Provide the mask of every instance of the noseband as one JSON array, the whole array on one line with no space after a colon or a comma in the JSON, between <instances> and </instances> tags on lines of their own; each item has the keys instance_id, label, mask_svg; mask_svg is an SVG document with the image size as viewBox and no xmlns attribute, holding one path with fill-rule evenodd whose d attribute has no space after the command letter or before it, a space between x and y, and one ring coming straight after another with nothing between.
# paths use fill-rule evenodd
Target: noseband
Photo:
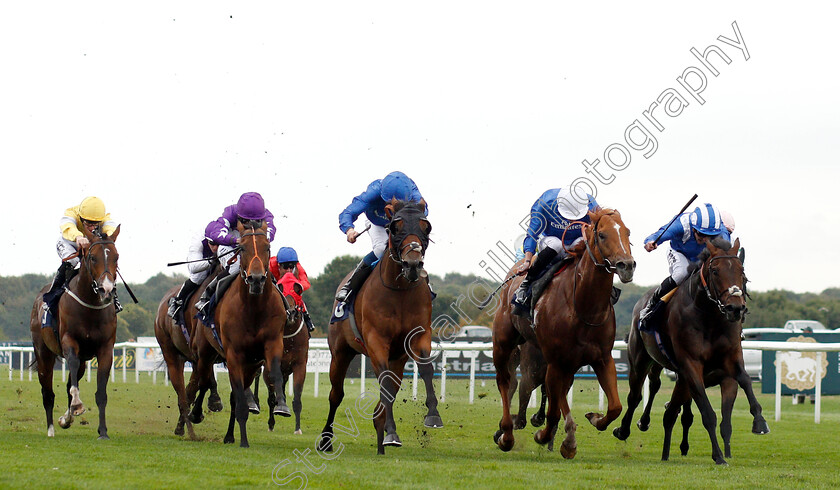
<instances>
[{"instance_id":1,"label":"noseband","mask_svg":"<svg viewBox=\"0 0 840 490\"><path fill-rule=\"evenodd\" d=\"M258 231L254 231L254 232L242 234L239 238L253 237L251 241L254 249L254 255L251 259L247 267L240 267L240 274L243 279L246 279L248 273L251 269L254 261L259 261L262 267L263 272L267 272L269 270L267 265L260 257L257 249L256 236L267 236L266 232ZM240 244L236 252L237 256L243 248Z\"/></svg>"},{"instance_id":2,"label":"noseband","mask_svg":"<svg viewBox=\"0 0 840 490\"><path fill-rule=\"evenodd\" d=\"M719 259L733 259L741 263L740 258L734 255L723 255L710 258L707 262L708 267L700 267L700 278L702 287L703 287L707 297L718 309L720 313L726 315L725 304L721 301L721 297L724 292L735 297L745 296L749 297L745 287L743 291L738 285L732 285L723 292L718 292L712 283L707 282L703 272L704 268L711 268L712 262ZM742 322L748 310L745 308L741 314Z\"/></svg>"}]
</instances>

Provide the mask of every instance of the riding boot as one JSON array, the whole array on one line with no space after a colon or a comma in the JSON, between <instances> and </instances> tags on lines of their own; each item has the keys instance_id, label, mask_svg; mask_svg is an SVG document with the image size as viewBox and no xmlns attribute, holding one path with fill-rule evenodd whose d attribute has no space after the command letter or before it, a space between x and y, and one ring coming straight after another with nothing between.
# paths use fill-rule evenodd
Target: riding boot
<instances>
[{"instance_id":1,"label":"riding boot","mask_svg":"<svg viewBox=\"0 0 840 490\"><path fill-rule=\"evenodd\" d=\"M643 324L654 310L664 295L677 287L676 281L669 275L654 292L653 296L648 301L646 305L642 309L639 314L640 324Z\"/></svg>"},{"instance_id":2,"label":"riding boot","mask_svg":"<svg viewBox=\"0 0 840 490\"><path fill-rule=\"evenodd\" d=\"M547 248L539 252L536 259L531 267L529 268L526 276L515 293L514 298L514 302L523 307L527 307L527 302L531 283L537 278L553 259L557 256L558 252L550 248Z\"/></svg>"},{"instance_id":3,"label":"riding boot","mask_svg":"<svg viewBox=\"0 0 840 490\"><path fill-rule=\"evenodd\" d=\"M213 297L215 293L220 280L230 275L230 273L225 269L220 272L208 285L203 292L199 300L195 305L196 309L204 313L205 308Z\"/></svg>"},{"instance_id":4,"label":"riding boot","mask_svg":"<svg viewBox=\"0 0 840 490\"><path fill-rule=\"evenodd\" d=\"M43 301L49 305L63 292L63 288L69 280L67 279L68 271L73 269L70 262L65 262L63 261L59 267L50 288L43 296Z\"/></svg>"},{"instance_id":5,"label":"riding boot","mask_svg":"<svg viewBox=\"0 0 840 490\"><path fill-rule=\"evenodd\" d=\"M335 296L336 301L341 302L345 302L351 294L353 292L357 291L368 277L373 268L363 259L356 267L352 275Z\"/></svg>"},{"instance_id":6,"label":"riding boot","mask_svg":"<svg viewBox=\"0 0 840 490\"><path fill-rule=\"evenodd\" d=\"M310 316L308 312L304 312L303 315L303 319L308 331L310 332L314 331L315 328Z\"/></svg>"},{"instance_id":7,"label":"riding boot","mask_svg":"<svg viewBox=\"0 0 840 490\"><path fill-rule=\"evenodd\" d=\"M194 283L189 279L187 279L182 286L176 296L170 298L168 311L167 313L169 317L177 320L176 315L182 308L186 300L198 289L199 285Z\"/></svg>"}]
</instances>

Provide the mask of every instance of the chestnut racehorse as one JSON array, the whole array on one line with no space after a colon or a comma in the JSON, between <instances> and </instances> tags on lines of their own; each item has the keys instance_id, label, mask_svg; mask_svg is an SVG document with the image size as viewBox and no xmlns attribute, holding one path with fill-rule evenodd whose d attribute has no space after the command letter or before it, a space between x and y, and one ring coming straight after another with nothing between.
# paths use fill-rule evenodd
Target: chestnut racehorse
<instances>
[{"instance_id":1,"label":"chestnut racehorse","mask_svg":"<svg viewBox=\"0 0 840 490\"><path fill-rule=\"evenodd\" d=\"M269 270L270 245L267 233L267 224L263 221L241 221L237 223L240 267L239 277L234 279L215 309L215 319L221 344L207 327L201 328L204 338L224 359L228 368L231 387L230 404L231 414L228 429L224 439L224 443L235 443L234 422L238 423L240 431L240 447L249 447L246 425L249 412L245 392L254 379L257 371L263 362L278 389L275 413L288 416L289 412L285 402L280 364L283 356L283 333L288 318L282 294L273 286L265 287L267 278L271 277ZM199 354L199 364L205 358Z\"/></svg>"},{"instance_id":2,"label":"chestnut racehorse","mask_svg":"<svg viewBox=\"0 0 840 490\"><path fill-rule=\"evenodd\" d=\"M669 460L671 432L681 408L695 401L711 441L713 460L718 464L726 464L715 433L717 423L716 416L704 389L711 384L722 383L724 420L720 426L724 440L728 441L731 434L731 412L738 387L728 379L736 381L746 393L754 419L752 432L759 434L768 433L769 429L761 413L761 407L754 395L751 380L744 367L741 339L742 320L746 312L745 293L746 279L742 262L738 256L740 243L737 239L731 248L715 246L711 241L706 244L708 252L701 265L676 291L664 308L660 340L668 355L660 351L655 335L638 331L639 312L653 292L649 292L635 305L633 320L628 341L628 354L630 362L630 392L628 396L628 408L620 426L614 430L614 435L622 440L627 438L633 413L641 398L642 383L655 363L675 371L679 376L663 418L665 437L661 460ZM687 452L687 439L683 448Z\"/></svg>"},{"instance_id":3,"label":"chestnut racehorse","mask_svg":"<svg viewBox=\"0 0 840 490\"><path fill-rule=\"evenodd\" d=\"M90 232L83 226L82 231L90 243L79 250L80 264L79 272L69 283L66 291L59 300L58 311L58 338L51 327L42 328L40 318L43 296L49 286L42 289L35 300L30 319L30 326L47 423L47 436L54 437L53 412L55 395L53 389L53 369L57 357L63 357L66 361L70 375L67 383L68 409L58 420L62 428L69 428L75 417L83 414L86 410L79 396L79 382L85 371L87 361L95 357L98 363L97 372L97 390L95 396L99 417L98 433L100 439L109 439L106 424L107 385L112 365L117 322L114 301L114 290L117 272L118 255L115 243L120 231L119 225L110 236Z\"/></svg>"},{"instance_id":4,"label":"chestnut racehorse","mask_svg":"<svg viewBox=\"0 0 840 490\"><path fill-rule=\"evenodd\" d=\"M192 348L193 340L196 336L201 336L201 331L195 330L205 328L195 316L196 312L193 298L198 298L213 277L212 273L200 286L193 296L185 300L184 311L185 326L189 339L185 336L183 331L167 313L169 299L178 293L180 286L175 286L165 294L159 305L154 324L155 335L161 348L162 355L166 363L170 380L178 398L179 417L175 430L175 435L184 435L185 423L190 439L196 439L192 423L200 423L203 419L202 407L204 394L208 388L211 392L208 402L209 410L216 412L221 411L222 405L217 389L217 385L212 369L214 361L220 361L219 355L212 348L203 350L212 358L208 361L210 369L199 369L197 352ZM184 367L187 361L192 363L193 369L188 386L185 386ZM195 403L197 391L201 395L190 414L190 406Z\"/></svg>"},{"instance_id":5,"label":"chestnut racehorse","mask_svg":"<svg viewBox=\"0 0 840 490\"><path fill-rule=\"evenodd\" d=\"M584 365L591 365L608 400L607 414L587 413L586 417L599 430L603 431L622 412L618 394L615 363L611 354L615 338L615 317L611 302L613 278L615 274L625 283L632 280L635 264L630 250L629 233L616 210L601 209L589 213L591 223L583 226L583 242L569 251L574 261L554 276L536 303L532 326L529 320L512 313L511 299L522 279L517 277L506 283L501 293L502 303L494 316L493 341L497 383L503 404L503 414L494 438L502 451L509 451L514 446L513 423L510 412L510 357L522 338L539 346L547 365L545 379L548 401L547 426L535 433L534 440L553 450L554 437L561 415L565 420L564 428L566 435L561 447L563 458L573 458L576 453L575 425L567 400L567 394L572 385L575 373ZM518 262L507 275L512 277L519 268Z\"/></svg>"},{"instance_id":6,"label":"chestnut racehorse","mask_svg":"<svg viewBox=\"0 0 840 490\"><path fill-rule=\"evenodd\" d=\"M426 280L427 274L423 268L424 255L428 245L431 225L425 217L425 203L409 203L394 200L387 206L389 241L387 250L357 294L355 300L355 319L361 339L356 338L348 319L330 325L328 339L332 357L330 369L330 409L318 448L323 451L332 451L333 425L336 412L344 396L344 381L349 364L359 353L368 355L380 385L379 401L371 414L377 434L377 453L384 454L384 446L401 446L393 414L393 403L400 387L405 364L410 357L422 364L430 362L432 296ZM433 369L419 369L426 383L428 412L426 419L439 417L432 381Z\"/></svg>"}]
</instances>

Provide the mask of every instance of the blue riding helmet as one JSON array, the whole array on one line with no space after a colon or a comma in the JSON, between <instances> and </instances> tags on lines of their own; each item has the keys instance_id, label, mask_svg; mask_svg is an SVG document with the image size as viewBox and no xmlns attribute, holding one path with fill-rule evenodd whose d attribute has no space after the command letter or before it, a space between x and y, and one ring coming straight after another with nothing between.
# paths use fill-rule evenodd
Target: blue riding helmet
<instances>
[{"instance_id":1,"label":"blue riding helmet","mask_svg":"<svg viewBox=\"0 0 840 490\"><path fill-rule=\"evenodd\" d=\"M711 204L706 203L696 208L691 214L689 221L692 228L700 234L712 236L718 235L722 232L723 220L719 209Z\"/></svg>"},{"instance_id":2,"label":"blue riding helmet","mask_svg":"<svg viewBox=\"0 0 840 490\"><path fill-rule=\"evenodd\" d=\"M278 251L276 256L276 260L278 264L290 262L298 262L298 256L295 250L291 247L281 247Z\"/></svg>"},{"instance_id":3,"label":"blue riding helmet","mask_svg":"<svg viewBox=\"0 0 840 490\"><path fill-rule=\"evenodd\" d=\"M407 200L410 198L413 186L411 179L403 173L398 171L393 171L381 180L380 195L384 201L389 202L394 198L401 200Z\"/></svg>"}]
</instances>

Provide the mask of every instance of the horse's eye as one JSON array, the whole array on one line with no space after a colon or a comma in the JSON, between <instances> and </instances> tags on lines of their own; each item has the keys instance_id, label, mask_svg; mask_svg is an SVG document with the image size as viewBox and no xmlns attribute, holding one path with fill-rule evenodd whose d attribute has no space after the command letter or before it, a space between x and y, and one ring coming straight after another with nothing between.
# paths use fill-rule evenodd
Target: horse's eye
<instances>
[{"instance_id":1,"label":"horse's eye","mask_svg":"<svg viewBox=\"0 0 840 490\"><path fill-rule=\"evenodd\" d=\"M712 275L718 275L718 271L715 269L711 269L710 271Z\"/></svg>"},{"instance_id":2,"label":"horse's eye","mask_svg":"<svg viewBox=\"0 0 840 490\"><path fill-rule=\"evenodd\" d=\"M605 240L606 238L605 234L603 232L599 232L598 236L600 240Z\"/></svg>"}]
</instances>

